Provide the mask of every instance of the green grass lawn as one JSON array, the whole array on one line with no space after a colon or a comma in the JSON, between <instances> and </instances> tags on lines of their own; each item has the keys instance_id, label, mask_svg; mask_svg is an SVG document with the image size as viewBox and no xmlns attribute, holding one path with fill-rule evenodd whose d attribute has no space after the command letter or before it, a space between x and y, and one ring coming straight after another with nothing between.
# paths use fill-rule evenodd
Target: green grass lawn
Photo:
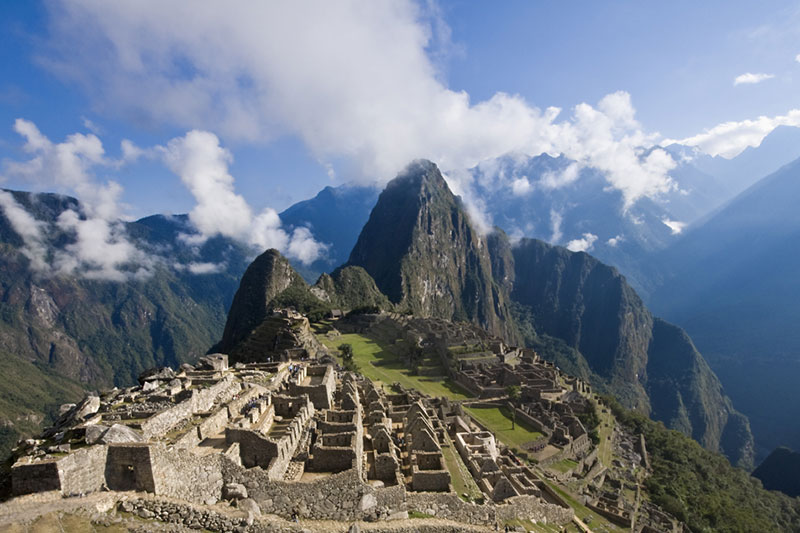
<instances>
[{"instance_id":1,"label":"green grass lawn","mask_svg":"<svg viewBox=\"0 0 800 533\"><path fill-rule=\"evenodd\" d=\"M373 381L389 385L397 381L406 388L415 389L434 397L447 397L454 400L465 400L471 398L466 391L449 380L438 376L414 376L398 358L379 343L363 335L357 334L344 334L334 339L329 339L324 335L318 335L319 340L329 348L336 350L338 346L344 343L349 343L353 349L353 359L358 367L360 373Z\"/></svg>"},{"instance_id":2,"label":"green grass lawn","mask_svg":"<svg viewBox=\"0 0 800 533\"><path fill-rule=\"evenodd\" d=\"M517 421L513 430L512 427L512 421L508 416L506 408L490 407L466 407L466 411L472 416L492 431L498 439L509 445L519 448L524 444L542 436L543 435L524 424Z\"/></svg>"},{"instance_id":3,"label":"green grass lawn","mask_svg":"<svg viewBox=\"0 0 800 533\"><path fill-rule=\"evenodd\" d=\"M547 467L559 472L564 473L574 468L578 463L575 461L569 459L565 459L555 462Z\"/></svg>"},{"instance_id":4,"label":"green grass lawn","mask_svg":"<svg viewBox=\"0 0 800 533\"><path fill-rule=\"evenodd\" d=\"M470 498L475 499L482 497L483 494L470 474L467 469L454 446L450 445L442 448L443 455L446 466L451 475L451 482L456 493L460 496L466 493Z\"/></svg>"}]
</instances>

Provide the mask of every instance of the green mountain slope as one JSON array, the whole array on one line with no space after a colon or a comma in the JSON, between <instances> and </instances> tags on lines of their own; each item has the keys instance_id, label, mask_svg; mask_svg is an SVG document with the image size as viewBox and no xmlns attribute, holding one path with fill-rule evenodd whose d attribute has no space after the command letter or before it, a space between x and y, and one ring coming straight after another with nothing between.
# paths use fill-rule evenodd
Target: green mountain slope
<instances>
[{"instance_id":1,"label":"green mountain slope","mask_svg":"<svg viewBox=\"0 0 800 533\"><path fill-rule=\"evenodd\" d=\"M744 470L732 467L724 457L703 448L679 432L666 429L663 424L652 421L639 414L622 408L612 397L607 402L618 421L645 437L653 473L645 482L645 487L652 501L687 524L693 532L729 532L733 533L772 532L776 533L800 531L800 500L775 492L764 490L758 480L748 475Z\"/></svg>"},{"instance_id":2,"label":"green mountain slope","mask_svg":"<svg viewBox=\"0 0 800 533\"><path fill-rule=\"evenodd\" d=\"M0 210L0 334L0 356L7 371L2 374L18 378L0 380L0 398L15 398L14 402L0 406L0 417L13 420L21 413L35 414L29 421L51 414L55 405L77 396L79 388L97 389L133 384L141 371L152 366L181 364L203 354L222 332L228 307L249 252L227 239L211 239L197 249L185 244L180 236L192 231L184 217L149 217L126 225L129 237L140 248L162 258L150 278L123 282L85 279L75 276L37 274L31 270L28 259L20 251L22 240ZM49 243L55 250L71 242L69 235L60 233L53 221L66 209L80 209L77 200L59 195L12 192L16 201L48 228ZM202 275L192 274L187 265L204 262L222 265L216 272ZM15 435L24 435L36 429L38 424L14 425ZM42 387L44 396L17 393L24 384L30 390Z\"/></svg>"}]
</instances>

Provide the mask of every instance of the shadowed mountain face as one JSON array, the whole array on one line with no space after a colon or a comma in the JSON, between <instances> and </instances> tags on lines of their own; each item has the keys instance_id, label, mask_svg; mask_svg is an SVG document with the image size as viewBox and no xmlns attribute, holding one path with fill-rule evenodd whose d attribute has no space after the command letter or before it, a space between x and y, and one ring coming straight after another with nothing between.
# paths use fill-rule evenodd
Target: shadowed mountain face
<instances>
[{"instance_id":1,"label":"shadowed mountain face","mask_svg":"<svg viewBox=\"0 0 800 533\"><path fill-rule=\"evenodd\" d=\"M784 447L779 447L772 452L753 472L753 476L761 480L765 489L780 491L790 496L795 497L800 496L800 454Z\"/></svg>"},{"instance_id":2,"label":"shadowed mountain face","mask_svg":"<svg viewBox=\"0 0 800 533\"><path fill-rule=\"evenodd\" d=\"M300 275L293 269L288 260L276 250L270 249L259 256L249 265L242 278L229 312L221 342L215 349L227 353L238 343L247 337L253 329L265 319L271 311L270 304L277 296L293 285L305 288L305 284Z\"/></svg>"},{"instance_id":3,"label":"shadowed mountain face","mask_svg":"<svg viewBox=\"0 0 800 533\"><path fill-rule=\"evenodd\" d=\"M719 382L683 330L654 317L618 271L581 252L576 253L535 240L524 239L514 247L500 230L484 237L473 228L460 202L450 191L435 165L424 160L413 164L387 186L378 201L351 254L348 268L358 268L358 275L342 276L342 269L331 276L322 276L312 291L318 301L334 302L344 278L357 279L363 288L376 286L399 309L419 316L471 321L516 344L524 342L572 373L588 379L600 389L617 395L623 402L695 438L707 448L724 452L733 462L748 466L752 460L752 438L746 418L734 411ZM266 293L260 281L252 286L246 275L239 293L255 295L263 302ZM289 263L274 257L263 265L284 272ZM299 275L280 276L280 286L290 286ZM272 286L275 275L265 271L257 276ZM358 291L351 291L348 303L353 307L359 302ZM232 310L229 325L239 311ZM379 298L371 288L369 298Z\"/></svg>"},{"instance_id":4,"label":"shadowed mountain face","mask_svg":"<svg viewBox=\"0 0 800 533\"><path fill-rule=\"evenodd\" d=\"M559 339L578 354L579 364L557 355L556 360L619 398L625 403L692 437L709 449L722 451L734 462L746 466L752 463L753 444L746 418L734 410L719 381L683 330L652 315L618 271L581 252L576 253L538 241L523 239L513 251L515 275L511 298L526 310L525 319L536 333Z\"/></svg>"},{"instance_id":5,"label":"shadowed mountain face","mask_svg":"<svg viewBox=\"0 0 800 533\"><path fill-rule=\"evenodd\" d=\"M797 327L800 317L800 233L800 210L796 207L800 194L800 159L757 183L658 257L655 261L666 274L664 283L650 298L651 305L660 313L686 328L719 376L737 406L750 418L758 447L758 456L763 457L778 445L800 448L800 430L796 422L800 416L800 398L796 393L800 372L800 331Z\"/></svg>"}]
</instances>

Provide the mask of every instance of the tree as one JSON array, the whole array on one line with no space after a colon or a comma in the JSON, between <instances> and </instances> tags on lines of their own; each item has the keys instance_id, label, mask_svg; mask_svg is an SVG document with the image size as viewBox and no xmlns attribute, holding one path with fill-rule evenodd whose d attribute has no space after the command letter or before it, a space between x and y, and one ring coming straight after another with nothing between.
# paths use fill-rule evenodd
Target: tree
<instances>
[{"instance_id":1,"label":"tree","mask_svg":"<svg viewBox=\"0 0 800 533\"><path fill-rule=\"evenodd\" d=\"M506 393L511 401L516 404L520 400L521 396L521 387L517 385L512 385L505 388Z\"/></svg>"},{"instance_id":2,"label":"tree","mask_svg":"<svg viewBox=\"0 0 800 533\"><path fill-rule=\"evenodd\" d=\"M352 361L353 357L353 349L351 344L347 343L343 343L338 346L340 352L344 361Z\"/></svg>"}]
</instances>

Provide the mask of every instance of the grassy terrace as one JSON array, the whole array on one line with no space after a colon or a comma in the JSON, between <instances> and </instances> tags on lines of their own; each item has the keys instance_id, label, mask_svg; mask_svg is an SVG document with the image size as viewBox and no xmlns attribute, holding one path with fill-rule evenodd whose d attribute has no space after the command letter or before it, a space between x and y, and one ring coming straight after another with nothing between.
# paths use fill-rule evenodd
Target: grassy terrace
<instances>
[{"instance_id":1,"label":"grassy terrace","mask_svg":"<svg viewBox=\"0 0 800 533\"><path fill-rule=\"evenodd\" d=\"M564 459L554 463L547 467L562 473L565 473L570 470L577 466L578 462L568 459Z\"/></svg>"},{"instance_id":2,"label":"grassy terrace","mask_svg":"<svg viewBox=\"0 0 800 533\"><path fill-rule=\"evenodd\" d=\"M546 484L561 496L574 510L577 517L586 523L588 517L588 525L591 530L595 532L605 532L628 531L628 530L615 525L600 515L594 512L579 502L574 497L559 486L552 482L543 480Z\"/></svg>"},{"instance_id":3,"label":"grassy terrace","mask_svg":"<svg viewBox=\"0 0 800 533\"><path fill-rule=\"evenodd\" d=\"M466 411L473 417L494 432L497 438L510 445L519 448L524 444L542 436L542 434L536 431L519 421L518 420L512 430L512 422L508 415L508 410L505 408L489 407L466 407Z\"/></svg>"},{"instance_id":4,"label":"grassy terrace","mask_svg":"<svg viewBox=\"0 0 800 533\"><path fill-rule=\"evenodd\" d=\"M598 459L607 467L611 466L613 450L613 432L615 420L609 409L597 404L597 412L600 419L600 424L597 429L600 440L598 447ZM607 412L603 413L604 408Z\"/></svg>"},{"instance_id":5,"label":"grassy terrace","mask_svg":"<svg viewBox=\"0 0 800 533\"><path fill-rule=\"evenodd\" d=\"M389 385L398 381L403 387L416 389L426 394L436 397L447 397L454 400L465 400L470 398L467 392L449 380L436 376L414 376L398 358L379 343L360 334L344 334L332 340L323 335L318 335L319 340L329 348L336 350L338 346L344 343L350 343L353 349L353 359L362 374L371 380Z\"/></svg>"},{"instance_id":6,"label":"grassy terrace","mask_svg":"<svg viewBox=\"0 0 800 533\"><path fill-rule=\"evenodd\" d=\"M481 498L483 494L470 474L454 446L452 444L442 448L443 455L447 468L451 475L451 482L456 493L460 496L465 494L471 499L476 499Z\"/></svg>"}]
</instances>

